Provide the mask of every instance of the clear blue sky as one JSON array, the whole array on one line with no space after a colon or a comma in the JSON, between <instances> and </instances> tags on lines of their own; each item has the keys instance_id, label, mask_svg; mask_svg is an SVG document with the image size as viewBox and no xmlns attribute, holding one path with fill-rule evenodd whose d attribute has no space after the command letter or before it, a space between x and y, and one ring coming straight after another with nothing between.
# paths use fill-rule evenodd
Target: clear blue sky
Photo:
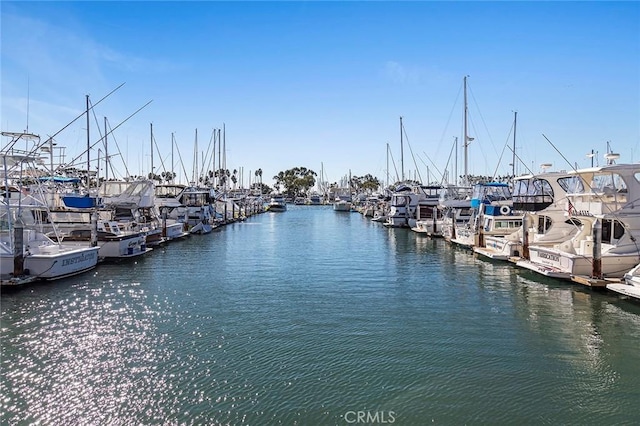
<instances>
[{"instance_id":1,"label":"clear blue sky","mask_svg":"<svg viewBox=\"0 0 640 426\"><path fill-rule=\"evenodd\" d=\"M556 170L570 167L545 138L545 134L569 161L583 167L591 163L584 155L592 149L598 151L601 165L608 140L624 162L640 161L640 2L91 2L1 2L1 127L4 132L28 129L42 136L54 134L83 111L87 93L94 103L122 83L126 84L94 109L101 126L105 116L113 128L151 99L152 103L111 134L109 151L114 153L116 141L123 155L112 162L122 172L124 159L133 175L150 172L149 123L153 123L155 139L169 168L172 131L190 177L197 128L200 152L207 149L213 129L226 126L227 169L244 169L246 187L249 174L262 167L265 184L279 171L302 165L319 173L322 164L330 183L351 172L359 176L369 173L386 180L387 142L400 174L400 115L404 121L404 174L412 176L418 168L423 181L445 169L455 135L462 139L462 80L469 75L469 134L476 139L469 145L469 172L476 174L510 174L512 134L514 111L518 111L516 153L537 172L541 163L553 163ZM87 143L83 118L55 137L58 146L66 146L66 159L80 155ZM99 139L96 123L91 125L92 142Z\"/></svg>"}]
</instances>

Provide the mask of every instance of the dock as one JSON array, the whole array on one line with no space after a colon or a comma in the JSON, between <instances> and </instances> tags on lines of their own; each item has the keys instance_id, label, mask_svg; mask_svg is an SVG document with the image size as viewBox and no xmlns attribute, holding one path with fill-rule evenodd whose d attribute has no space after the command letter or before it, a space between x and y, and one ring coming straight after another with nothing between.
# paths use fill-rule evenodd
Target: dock
<instances>
[{"instance_id":1,"label":"dock","mask_svg":"<svg viewBox=\"0 0 640 426\"><path fill-rule=\"evenodd\" d=\"M608 284L617 284L622 283L622 280L618 278L609 278L603 279L593 278L588 276L578 275L571 275L571 281L593 288L601 288L606 289Z\"/></svg>"}]
</instances>

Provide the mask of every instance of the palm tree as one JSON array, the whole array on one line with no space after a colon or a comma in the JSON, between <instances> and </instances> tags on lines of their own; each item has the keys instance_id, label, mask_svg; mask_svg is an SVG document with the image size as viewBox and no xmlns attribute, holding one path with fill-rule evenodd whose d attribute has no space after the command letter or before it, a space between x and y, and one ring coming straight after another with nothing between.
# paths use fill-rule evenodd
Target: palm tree
<instances>
[{"instance_id":1,"label":"palm tree","mask_svg":"<svg viewBox=\"0 0 640 426\"><path fill-rule=\"evenodd\" d=\"M260 189L260 194L264 193L263 192L262 177L263 172L261 168L259 168L259 169L255 171L255 175L261 179L259 179Z\"/></svg>"}]
</instances>

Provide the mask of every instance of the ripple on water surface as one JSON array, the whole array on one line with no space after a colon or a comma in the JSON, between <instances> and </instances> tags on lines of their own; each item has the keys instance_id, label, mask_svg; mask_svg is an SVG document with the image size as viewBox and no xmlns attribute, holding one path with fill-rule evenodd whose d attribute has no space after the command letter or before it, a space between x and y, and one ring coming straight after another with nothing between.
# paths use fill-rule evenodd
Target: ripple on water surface
<instances>
[{"instance_id":1,"label":"ripple on water surface","mask_svg":"<svg viewBox=\"0 0 640 426\"><path fill-rule=\"evenodd\" d=\"M560 282L542 282L505 264L481 261L464 250L402 230L387 229L356 214L335 213L328 207L292 207L284 214L264 214L209 234L170 244L135 262L100 266L91 274L2 295L2 423L189 424L347 424L344 414L349 411L394 412L395 424L454 423L626 423L640 395L634 379L638 372L640 329L637 306L605 295L586 293Z\"/></svg>"}]
</instances>

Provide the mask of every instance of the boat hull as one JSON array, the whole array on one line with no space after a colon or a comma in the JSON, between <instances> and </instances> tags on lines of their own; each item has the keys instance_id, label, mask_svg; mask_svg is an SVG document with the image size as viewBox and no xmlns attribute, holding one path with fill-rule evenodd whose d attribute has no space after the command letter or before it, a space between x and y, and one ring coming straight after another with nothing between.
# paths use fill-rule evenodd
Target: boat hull
<instances>
[{"instance_id":1,"label":"boat hull","mask_svg":"<svg viewBox=\"0 0 640 426\"><path fill-rule=\"evenodd\" d=\"M277 205L270 205L269 207L269 211L272 212L284 212L288 209L286 209L286 204L285 206Z\"/></svg>"},{"instance_id":2,"label":"boat hull","mask_svg":"<svg viewBox=\"0 0 640 426\"><path fill-rule=\"evenodd\" d=\"M29 269L29 274L44 280L54 280L78 274L92 269L97 265L99 247L67 247L63 246L51 246L48 253L33 254L25 257L25 269Z\"/></svg>"},{"instance_id":3,"label":"boat hull","mask_svg":"<svg viewBox=\"0 0 640 426\"><path fill-rule=\"evenodd\" d=\"M515 265L532 270L546 276L569 279L573 276L589 276L593 275L593 257L573 254L550 248L531 246L529 248L529 260L519 260ZM603 254L601 258L601 267L602 275L607 278L622 278L627 272L638 264L640 259L637 254L621 255L609 255Z\"/></svg>"},{"instance_id":4,"label":"boat hull","mask_svg":"<svg viewBox=\"0 0 640 426\"><path fill-rule=\"evenodd\" d=\"M640 300L640 287L627 284L620 284L617 283L613 284L608 284L606 287L607 289L615 292L625 296L631 297L635 299Z\"/></svg>"},{"instance_id":5,"label":"boat hull","mask_svg":"<svg viewBox=\"0 0 640 426\"><path fill-rule=\"evenodd\" d=\"M37 252L25 254L24 259L23 268L26 274L34 280L55 280L71 276L85 272L96 267L99 257L98 253L99 247L90 247L58 245L52 245L32 248L32 251ZM2 257L1 267L3 272L12 271L14 262L13 254L9 256L5 254ZM14 281L14 284L18 284L22 281Z\"/></svg>"}]
</instances>

